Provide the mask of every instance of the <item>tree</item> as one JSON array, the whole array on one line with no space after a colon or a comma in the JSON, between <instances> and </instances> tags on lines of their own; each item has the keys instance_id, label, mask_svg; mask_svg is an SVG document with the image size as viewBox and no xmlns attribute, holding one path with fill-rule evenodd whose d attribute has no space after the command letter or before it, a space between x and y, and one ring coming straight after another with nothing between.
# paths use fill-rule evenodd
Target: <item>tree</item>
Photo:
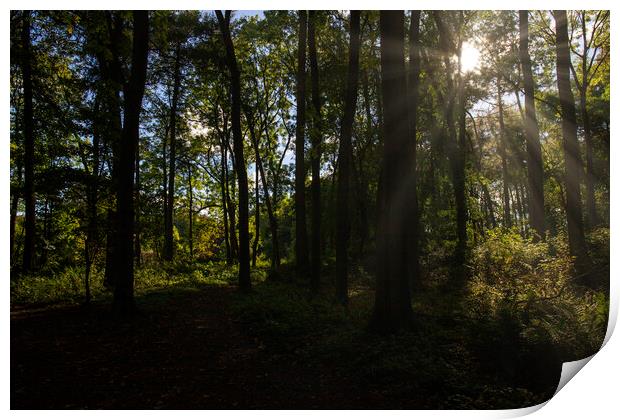
<instances>
[{"instance_id":1,"label":"tree","mask_svg":"<svg viewBox=\"0 0 620 420\"><path fill-rule=\"evenodd\" d=\"M358 95L360 33L360 11L352 10L350 14L349 59L344 113L341 125L341 132L338 156L338 183L336 212L337 220L336 245L336 299L345 306L348 301L348 272L350 225L350 216L349 203L351 179L351 167L352 147L351 140Z\"/></svg>"},{"instance_id":2,"label":"tree","mask_svg":"<svg viewBox=\"0 0 620 420\"><path fill-rule=\"evenodd\" d=\"M22 61L23 95L24 104L23 115L24 143L24 191L25 213L25 235L24 240L23 263L22 267L24 274L34 270L35 252L35 201L34 178L34 131L32 87L31 46L30 24L31 20L31 11L24 11L22 18Z\"/></svg>"},{"instance_id":3,"label":"tree","mask_svg":"<svg viewBox=\"0 0 620 420\"><path fill-rule=\"evenodd\" d=\"M124 88L124 117L121 143L119 146L117 198L117 215L118 219L117 246L118 252L115 258L115 271L116 277L114 293L114 306L121 315L128 315L134 310L134 276L133 267L134 263L133 252L134 230L134 181L136 154L139 140L139 124L146 79L149 31L149 17L147 11L133 11L133 41L131 57L131 72L127 83Z\"/></svg>"},{"instance_id":4,"label":"tree","mask_svg":"<svg viewBox=\"0 0 620 420\"><path fill-rule=\"evenodd\" d=\"M520 41L519 46L520 63L523 76L523 84L525 96L525 130L527 153L527 160L529 195L529 212L530 224L536 233L536 238L545 239L544 193L543 191L544 183L543 165L534 95L535 89L531 66L531 61L528 49L529 41L528 18L528 10L520 10L519 15Z\"/></svg>"},{"instance_id":5,"label":"tree","mask_svg":"<svg viewBox=\"0 0 620 420\"><path fill-rule=\"evenodd\" d=\"M407 186L408 190L406 193L409 200L409 220L406 226L408 230L407 235L409 270L409 282L412 287L419 287L419 213L417 193L417 161L416 157L417 139L417 128L419 93L420 55L420 11L411 11L411 18L409 34L409 68L407 92L408 98L409 122L409 141L407 155L409 171L408 176L410 180Z\"/></svg>"},{"instance_id":6,"label":"tree","mask_svg":"<svg viewBox=\"0 0 620 420\"><path fill-rule=\"evenodd\" d=\"M599 53L605 42L606 29L609 19L609 11L597 11L593 22L589 25L589 11L579 11L576 16L581 28L581 35L582 53L573 51L581 60L581 77L579 77L571 60L570 67L574 80L579 92L580 108L586 151L585 174L587 221L590 229L598 225L600 221L598 216L595 195L595 177L593 159L593 139L591 121L587 103L587 97L591 82L596 75L607 53ZM598 58L598 53L604 56ZM591 33L588 39L588 32ZM590 31L587 26L591 26Z\"/></svg>"},{"instance_id":7,"label":"tree","mask_svg":"<svg viewBox=\"0 0 620 420\"><path fill-rule=\"evenodd\" d=\"M407 164L409 163L403 151L408 149L410 127L406 92L406 80L404 54L404 11L380 11L381 62L381 90L383 107L384 133L382 176L379 197L379 219L377 229L377 282L372 326L379 331L388 332L410 327L412 315L408 268L407 238L408 220L407 196L411 191Z\"/></svg>"},{"instance_id":8,"label":"tree","mask_svg":"<svg viewBox=\"0 0 620 420\"><path fill-rule=\"evenodd\" d=\"M562 121L562 132L565 169L564 178L566 193L566 205L567 225L570 253L578 258L576 262L580 270L584 269L586 249L584 231L580 187L580 176L582 164L577 135L575 103L570 82L570 50L568 42L568 27L566 11L556 10L554 14L556 26L556 55L557 81Z\"/></svg>"},{"instance_id":9,"label":"tree","mask_svg":"<svg viewBox=\"0 0 620 420\"><path fill-rule=\"evenodd\" d=\"M503 218L504 226L508 228L512 227L512 222L510 206L510 191L509 193L510 178L508 168L508 160L506 143L507 143L506 139L504 119L503 102L502 97L503 93L501 87L501 78L498 74L497 79L497 101L499 125L499 150L501 159L503 188L503 211L504 215Z\"/></svg>"},{"instance_id":10,"label":"tree","mask_svg":"<svg viewBox=\"0 0 620 420\"><path fill-rule=\"evenodd\" d=\"M296 96L296 105L297 109L295 145L295 249L296 265L298 274L305 272L308 264L308 244L306 226L305 179L306 175L304 158L305 138L306 71L306 51L307 11L299 11L299 26L297 60L297 70L296 81L297 85Z\"/></svg>"},{"instance_id":11,"label":"tree","mask_svg":"<svg viewBox=\"0 0 620 420\"><path fill-rule=\"evenodd\" d=\"M311 224L312 228L311 249L311 288L314 292L318 292L320 281L321 255L321 188L320 184L321 170L321 139L322 135L321 112L321 102L319 84L318 64L316 46L316 11L309 11L308 36L308 43L310 67L312 106L312 128L310 133L311 141L311 166L312 178L311 182L312 200L312 205Z\"/></svg>"},{"instance_id":12,"label":"tree","mask_svg":"<svg viewBox=\"0 0 620 420\"><path fill-rule=\"evenodd\" d=\"M172 261L174 254L174 248L173 235L174 223L173 219L174 213L175 182L176 172L176 139L177 117L180 85L181 81L180 68L181 56L181 46L179 41L175 48L174 59L172 103L170 110L170 131L169 167L167 187L167 191L168 195L166 201L165 211L164 254L164 258L169 261Z\"/></svg>"},{"instance_id":13,"label":"tree","mask_svg":"<svg viewBox=\"0 0 620 420\"><path fill-rule=\"evenodd\" d=\"M224 16L221 11L215 11L226 51L226 60L230 75L231 93L231 112L234 155L234 160L239 192L239 257L239 288L244 291L251 289L250 274L249 235L248 185L246 166L244 156L244 148L241 127L241 99L240 76L230 31L230 23L231 11L226 11Z\"/></svg>"}]
</instances>

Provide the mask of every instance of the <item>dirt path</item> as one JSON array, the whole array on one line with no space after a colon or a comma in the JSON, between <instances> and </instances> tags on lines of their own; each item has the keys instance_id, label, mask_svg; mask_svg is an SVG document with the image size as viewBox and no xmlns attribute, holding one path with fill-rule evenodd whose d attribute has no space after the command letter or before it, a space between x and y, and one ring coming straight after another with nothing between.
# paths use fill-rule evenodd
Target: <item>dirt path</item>
<instances>
[{"instance_id":1,"label":"dirt path","mask_svg":"<svg viewBox=\"0 0 620 420\"><path fill-rule=\"evenodd\" d=\"M108 305L98 304L86 310L77 306L33 309L13 308L11 315L11 409L66 408L203 408L305 408L355 406L361 403L358 397L351 397L355 387L344 378L335 376L328 366L313 367L296 364L294 355L271 355L257 339L245 334L229 314L228 305L233 289L221 287L213 287L200 290L168 292L146 296L140 306L141 310L133 321L120 324L111 319Z\"/></svg>"}]
</instances>

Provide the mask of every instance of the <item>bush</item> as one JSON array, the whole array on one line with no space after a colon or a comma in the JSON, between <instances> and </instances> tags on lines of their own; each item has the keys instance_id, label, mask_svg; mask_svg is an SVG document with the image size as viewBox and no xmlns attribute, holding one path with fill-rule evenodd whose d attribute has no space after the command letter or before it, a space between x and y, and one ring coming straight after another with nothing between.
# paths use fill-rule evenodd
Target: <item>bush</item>
<instances>
[{"instance_id":1,"label":"bush","mask_svg":"<svg viewBox=\"0 0 620 420\"><path fill-rule=\"evenodd\" d=\"M498 229L489 232L487 239L475 249L472 256L473 274L466 307L474 320L471 338L481 354L510 376L517 377L522 374L518 367L534 362L548 365L586 357L596 352L602 343L607 320L608 300L603 293L582 288L577 284L573 267L573 259L569 254L566 240L561 237L545 242L535 242L523 238L514 230L505 232Z\"/></svg>"}]
</instances>

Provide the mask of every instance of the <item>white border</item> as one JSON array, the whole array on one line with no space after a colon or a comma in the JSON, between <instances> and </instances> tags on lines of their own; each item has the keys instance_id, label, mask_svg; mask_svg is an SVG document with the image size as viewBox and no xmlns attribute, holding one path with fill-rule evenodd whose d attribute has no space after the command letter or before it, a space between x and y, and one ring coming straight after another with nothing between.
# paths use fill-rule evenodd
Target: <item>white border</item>
<instances>
[{"instance_id":1,"label":"white border","mask_svg":"<svg viewBox=\"0 0 620 420\"><path fill-rule=\"evenodd\" d=\"M354 414L358 420L382 418L410 418L417 419L438 418L509 418L528 414L535 411L532 417L537 419L578 418L614 418L618 412L618 379L620 375L620 342L611 336L618 315L618 264L614 261L619 249L617 236L611 235L611 296L610 323L604 347L579 374L577 379L570 382L546 404L526 409L489 411L362 411L353 413L333 411L212 411L207 414L199 411L185 411L165 412L149 411L115 412L114 415L134 419L147 417L154 419L175 416L202 418L206 415L216 418L237 418L251 416L255 420L312 416L316 415L330 419ZM65 0L44 1L40 0L10 1L2 2L5 7L2 48L3 96L8 108L9 76L9 40L8 9L214 9L218 7L240 10L314 8L319 9L412 9L453 9L464 8L487 9L579 9L584 8L584 1L502 1L479 0L468 2L459 2L443 0L425 1L381 1L359 0L354 2L337 0L316 0L309 2L290 0L253 1L245 0L214 1L178 0L173 1L133 0L108 0L104 2ZM10 406L10 339L9 334L10 322L8 309L10 304L8 261L9 238L7 223L1 223L0 227L4 241L4 248L0 260L5 273L4 279L5 283L0 292L5 303L1 330L4 337L4 344L2 348L3 372L1 384L2 405L6 411ZM1 124L4 135L4 153L0 153L0 169L6 178L0 185L0 192L3 202L1 217L5 221L9 219L8 210L9 184L8 180L9 166L8 141L9 122L6 112ZM612 45L612 62L618 55L618 45L616 7L609 1L593 0L585 4L589 9L611 9ZM65 419L91 417L108 418L112 413L100 411L48 411L43 416L55 419ZM619 97L617 69L614 63L611 76L611 115L619 115L615 99ZM618 224L618 189L611 188L611 231L615 231ZM614 168L618 160L615 156L618 148L612 140L611 148L611 182L618 181L618 171ZM11 411L10 416L17 418L31 418L42 416L38 411ZM612 122L611 139L618 130Z\"/></svg>"}]
</instances>

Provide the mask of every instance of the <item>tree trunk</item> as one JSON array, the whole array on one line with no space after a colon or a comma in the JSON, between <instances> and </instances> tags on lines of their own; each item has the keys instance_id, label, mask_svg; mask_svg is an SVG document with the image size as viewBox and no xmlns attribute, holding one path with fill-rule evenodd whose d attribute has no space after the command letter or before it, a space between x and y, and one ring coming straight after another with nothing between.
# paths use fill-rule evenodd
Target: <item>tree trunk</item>
<instances>
[{"instance_id":1,"label":"tree trunk","mask_svg":"<svg viewBox=\"0 0 620 420\"><path fill-rule=\"evenodd\" d=\"M180 44L177 43L175 52L174 77L173 93L170 114L170 142L168 184L168 194L166 207L165 224L164 258L168 261L172 261L174 257L174 243L173 239L174 221L174 203L175 187L176 165L176 125L180 84Z\"/></svg>"},{"instance_id":2,"label":"tree trunk","mask_svg":"<svg viewBox=\"0 0 620 420\"><path fill-rule=\"evenodd\" d=\"M229 69L231 80L233 145L235 158L235 166L239 190L239 288L244 291L250 290L251 286L250 277L250 272L248 216L248 193L247 170L244 157L243 142L243 138L241 130L241 105L240 74L237 64L233 43L231 38L229 26L230 20L230 11L226 11L226 17L224 17L220 11L216 11L218 21L226 51L227 64Z\"/></svg>"},{"instance_id":3,"label":"tree trunk","mask_svg":"<svg viewBox=\"0 0 620 420\"><path fill-rule=\"evenodd\" d=\"M527 160L529 195L529 214L530 224L536 233L535 239L545 239L544 190L544 178L543 165L537 118L536 114L534 94L535 90L528 47L529 43L528 10L519 10L520 37L519 52L524 85L525 101L525 130L527 153Z\"/></svg>"},{"instance_id":4,"label":"tree trunk","mask_svg":"<svg viewBox=\"0 0 620 420\"><path fill-rule=\"evenodd\" d=\"M232 256L229 235L228 207L227 204L227 189L226 182L227 184L226 168L227 164L226 149L222 142L220 147L221 151L221 170L222 168L220 188L221 186L222 207L224 223L225 246L226 252L226 259L227 265L232 265Z\"/></svg>"},{"instance_id":5,"label":"tree trunk","mask_svg":"<svg viewBox=\"0 0 620 420\"><path fill-rule=\"evenodd\" d=\"M192 172L192 168L191 163L188 163L188 223L189 227L188 231L189 245L190 257L193 261L194 254L193 233L193 195Z\"/></svg>"},{"instance_id":6,"label":"tree trunk","mask_svg":"<svg viewBox=\"0 0 620 420\"><path fill-rule=\"evenodd\" d=\"M500 79L498 75L497 82L497 98L499 118L499 149L501 160L503 187L503 198L504 226L509 228L512 226L512 222L510 210L510 203L509 184L510 186L509 174L507 164L507 156L504 121L503 114L503 109L502 94L500 86Z\"/></svg>"},{"instance_id":7,"label":"tree trunk","mask_svg":"<svg viewBox=\"0 0 620 420\"><path fill-rule=\"evenodd\" d=\"M24 103L23 121L24 133L24 190L25 212L25 232L22 269L24 273L30 272L34 269L35 261L35 202L34 179L34 130L33 109L32 86L31 55L31 37L30 33L31 21L31 11L23 11L21 42L22 40L22 71Z\"/></svg>"},{"instance_id":8,"label":"tree trunk","mask_svg":"<svg viewBox=\"0 0 620 420\"><path fill-rule=\"evenodd\" d=\"M577 259L576 263L579 271L584 269L586 250L583 221L579 175L582 170L582 165L577 135L575 104L570 82L570 51L569 47L566 11L556 10L554 14L556 29L557 75L562 121L563 148L564 152L567 226L570 251Z\"/></svg>"},{"instance_id":9,"label":"tree trunk","mask_svg":"<svg viewBox=\"0 0 620 420\"><path fill-rule=\"evenodd\" d=\"M93 157L91 178L88 189L88 225L84 251L85 261L85 303L89 304L91 300L90 281L91 270L96 252L97 239L97 209L98 193L99 163L100 129L98 125L98 121L93 121ZM98 114L100 110L97 102L95 106L95 113Z\"/></svg>"},{"instance_id":10,"label":"tree trunk","mask_svg":"<svg viewBox=\"0 0 620 420\"><path fill-rule=\"evenodd\" d=\"M350 15L350 39L348 72L344 114L341 126L341 132L338 161L338 181L336 215L337 219L336 254L336 299L345 306L348 302L348 271L350 230L349 191L350 185L352 146L351 138L357 102L358 90L359 66L360 31L360 11L351 10Z\"/></svg>"},{"instance_id":11,"label":"tree trunk","mask_svg":"<svg viewBox=\"0 0 620 420\"><path fill-rule=\"evenodd\" d=\"M255 152L256 163L261 179L269 221L272 241L271 269L275 270L279 269L280 263L278 232L278 223L273 209L274 207L269 192L263 164L259 151L258 137L256 135L253 119L252 115L250 111L246 111L246 118L248 121L249 129L252 142ZM257 188L257 198L258 196L258 186ZM257 183L258 181L258 174L257 176Z\"/></svg>"},{"instance_id":12,"label":"tree trunk","mask_svg":"<svg viewBox=\"0 0 620 420\"><path fill-rule=\"evenodd\" d=\"M311 80L311 92L313 109L311 115L312 119L311 140L312 151L311 152L311 166L312 178L311 182L312 202L312 207L311 222L312 227L311 248L311 289L314 293L318 292L320 284L321 252L321 235L320 231L321 219L321 198L320 175L322 147L321 98L320 100L318 65L316 46L316 35L315 31L316 17L316 12L312 10L309 12L308 35L308 40Z\"/></svg>"},{"instance_id":13,"label":"tree trunk","mask_svg":"<svg viewBox=\"0 0 620 420\"><path fill-rule=\"evenodd\" d=\"M467 248L467 207L465 191L465 151L462 145L464 141L463 113L465 112L464 105L464 86L459 65L457 85L455 90L455 82L452 75L453 70L451 56L455 49L450 43L450 34L441 17L440 12L434 11L433 16L440 34L440 44L443 51L443 59L447 72L447 88L448 96L444 109L446 126L449 139L447 143L447 152L450 164L456 210L456 222L457 244L454 251L452 276L455 283L462 286L466 276L465 260ZM459 103L459 111L460 139L457 135L454 119L455 93Z\"/></svg>"},{"instance_id":14,"label":"tree trunk","mask_svg":"<svg viewBox=\"0 0 620 420\"><path fill-rule=\"evenodd\" d=\"M256 157L255 168L255 213L254 217L255 225L255 234L252 249L253 249L252 256L252 267L256 267L257 255L259 241L260 223L260 208L259 185L258 153L258 148L255 148Z\"/></svg>"},{"instance_id":15,"label":"tree trunk","mask_svg":"<svg viewBox=\"0 0 620 420\"><path fill-rule=\"evenodd\" d=\"M140 200L140 192L141 188L140 179L140 146L139 142L136 146L135 171L135 232L134 255L136 266L140 267L141 263L141 233L140 210L141 201Z\"/></svg>"},{"instance_id":16,"label":"tree trunk","mask_svg":"<svg viewBox=\"0 0 620 420\"><path fill-rule=\"evenodd\" d=\"M406 194L408 199L409 217L406 226L408 230L407 235L409 271L408 269L409 282L412 288L419 288L419 214L417 192L416 150L417 146L417 112L419 96L420 50L420 10L412 10L409 34L409 67L408 87L409 133L410 137L407 152L407 165L409 169L408 177L409 177Z\"/></svg>"},{"instance_id":17,"label":"tree trunk","mask_svg":"<svg viewBox=\"0 0 620 420\"><path fill-rule=\"evenodd\" d=\"M381 89L383 102L384 132L383 158L379 192L379 217L377 231L377 282L372 327L381 332L389 332L410 327L412 320L412 313L408 269L407 235L409 218L406 204L409 200L404 195L411 193L413 186L408 182L409 176L408 160L404 150L408 150L410 141L407 96L402 94L406 91L406 76L404 54L404 11L380 11L381 63Z\"/></svg>"},{"instance_id":18,"label":"tree trunk","mask_svg":"<svg viewBox=\"0 0 620 420\"><path fill-rule=\"evenodd\" d=\"M305 273L308 265L308 255L305 200L305 179L306 175L304 157L305 135L306 73L306 45L307 23L307 11L299 11L299 31L296 85L296 106L297 110L296 123L295 192L295 247L296 267L298 275Z\"/></svg>"},{"instance_id":19,"label":"tree trunk","mask_svg":"<svg viewBox=\"0 0 620 420\"><path fill-rule=\"evenodd\" d=\"M10 209L10 263L11 269L15 263L17 255L15 248L15 234L16 228L17 212L20 196L23 172L23 164L22 159L18 157L17 159L17 186L13 192L12 190L12 199Z\"/></svg>"},{"instance_id":20,"label":"tree trunk","mask_svg":"<svg viewBox=\"0 0 620 420\"><path fill-rule=\"evenodd\" d=\"M133 271L134 209L133 197L136 149L139 141L139 120L145 86L148 54L149 19L147 11L133 11L133 42L131 60L131 74L124 90L125 103L124 108L124 120L121 145L119 145L117 205L118 228L117 237L117 248L118 252L115 257L116 271L116 279L114 293L114 307L120 315L130 315L134 309L134 275Z\"/></svg>"}]
</instances>

